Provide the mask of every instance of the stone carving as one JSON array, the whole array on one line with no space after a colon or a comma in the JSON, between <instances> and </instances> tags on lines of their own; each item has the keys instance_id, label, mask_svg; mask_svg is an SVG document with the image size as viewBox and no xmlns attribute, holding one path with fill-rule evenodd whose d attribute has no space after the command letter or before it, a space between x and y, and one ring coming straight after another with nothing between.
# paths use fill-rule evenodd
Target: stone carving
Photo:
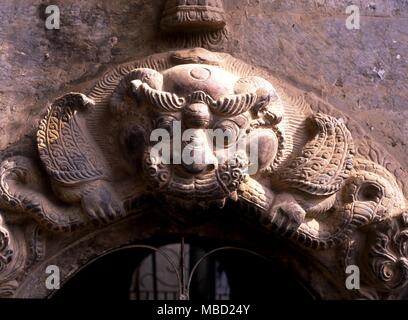
<instances>
[{"instance_id":1,"label":"stone carving","mask_svg":"<svg viewBox=\"0 0 408 320\"><path fill-rule=\"evenodd\" d=\"M285 221L278 220L273 222L278 227L284 229L288 236L308 247L315 249L326 249L345 241L358 229L383 220L383 219L401 215L405 206L405 200L394 179L385 169L367 160L355 158L353 162L354 166L345 182L337 194L322 198L312 199L308 197L296 195L303 207L302 216L306 218L300 226L295 225L298 229L292 230L288 229L290 225ZM288 206L293 208L293 202L289 201Z\"/></svg>"},{"instance_id":2,"label":"stone carving","mask_svg":"<svg viewBox=\"0 0 408 320\"><path fill-rule=\"evenodd\" d=\"M0 216L0 297L8 297L12 296L14 291L18 285L17 277L23 268L26 257L26 253L20 239L20 236L17 231L12 234L5 224L1 214ZM16 252L20 246L22 248L17 252Z\"/></svg>"},{"instance_id":3,"label":"stone carving","mask_svg":"<svg viewBox=\"0 0 408 320\"><path fill-rule=\"evenodd\" d=\"M7 268L7 267L10 263L12 259L13 253L13 251L8 230L1 225L0 226L0 272L1 272ZM0 223L2 223L2 220L0 220Z\"/></svg>"},{"instance_id":4,"label":"stone carving","mask_svg":"<svg viewBox=\"0 0 408 320\"><path fill-rule=\"evenodd\" d=\"M402 214L392 218L387 218L375 224L371 225L369 229L365 231L367 235L365 244L351 238L346 244L347 252L345 264L352 264L362 266L363 273L361 290L354 292L357 298L373 299L398 298L400 291L408 284L408 278L407 274L408 270L407 250L408 238L408 216L406 211Z\"/></svg>"},{"instance_id":5,"label":"stone carving","mask_svg":"<svg viewBox=\"0 0 408 320\"><path fill-rule=\"evenodd\" d=\"M167 0L161 23L161 28L166 31L173 31L192 32L198 30L216 30L223 29L226 24L224 13L223 4L221 0L206 0L202 1L196 0L192 1L180 0Z\"/></svg>"},{"instance_id":6,"label":"stone carving","mask_svg":"<svg viewBox=\"0 0 408 320\"><path fill-rule=\"evenodd\" d=\"M21 155L6 157L0 165L0 206L9 214L19 214L49 233L74 234L78 231L94 229L124 218L132 212L124 205L148 195L172 205L166 210L193 210L198 207L206 209L213 205L223 208L227 202L239 202L253 209L264 230L279 235L328 265L335 263L320 252L342 253L343 261L337 265L340 269L350 263L361 265L371 276L365 280L362 296L372 298L395 296L407 283L406 216L406 200L397 178L382 166L356 152L360 142L352 137L345 119L318 112L312 112L308 104L291 99L273 78L226 54L197 49L189 49L151 56L144 60L126 64L105 75L89 94L69 93L55 100L50 106L38 129L37 142L40 163L35 159ZM25 265L31 265L46 255L41 241L33 240L23 250L19 245L14 255L24 257ZM0 226L0 266L7 269L13 249L8 231ZM160 139L153 138L158 129L170 134L162 145L173 151L170 159L155 149ZM209 129L227 132L229 139L221 146L206 133ZM183 22L202 26L205 13ZM219 23L221 15L216 15L204 24ZM189 130L190 139L179 141L177 137ZM181 155L185 152L196 157L190 163ZM168 12L169 16L180 10L191 10L187 5ZM37 233L32 227L24 232L28 238ZM255 162L250 148L255 145L257 149ZM173 18L166 18L167 25L175 23ZM184 20L187 15L174 15ZM203 163L195 159L207 159ZM204 10L198 6L193 10Z\"/></svg>"},{"instance_id":7,"label":"stone carving","mask_svg":"<svg viewBox=\"0 0 408 320\"><path fill-rule=\"evenodd\" d=\"M54 192L67 203L79 203L92 222L103 223L124 215L124 211L122 205L108 181L108 170L103 162L103 156L99 154L96 146L89 137L87 130L80 115L81 112L86 112L86 108L92 106L93 102L84 95L72 93L64 96L54 102L49 109L46 118L41 121L37 136L39 153L47 171L51 178ZM66 228L69 224L72 229L84 222L71 220L64 224ZM43 205L41 211L47 210Z\"/></svg>"},{"instance_id":8,"label":"stone carving","mask_svg":"<svg viewBox=\"0 0 408 320\"><path fill-rule=\"evenodd\" d=\"M165 6L160 24L161 30L165 32L166 36L172 34L171 40L176 42L180 47L202 47L213 48L218 46L227 35L225 14L222 0L206 0L202 1L198 0L189 1L183 0L167 0Z\"/></svg>"}]
</instances>

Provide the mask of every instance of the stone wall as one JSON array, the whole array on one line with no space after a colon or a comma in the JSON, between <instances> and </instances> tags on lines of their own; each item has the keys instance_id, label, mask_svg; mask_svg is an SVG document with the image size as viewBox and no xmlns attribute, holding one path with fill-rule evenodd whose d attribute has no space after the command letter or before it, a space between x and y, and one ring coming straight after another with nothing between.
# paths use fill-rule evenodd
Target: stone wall
<instances>
[{"instance_id":1,"label":"stone wall","mask_svg":"<svg viewBox=\"0 0 408 320\"><path fill-rule=\"evenodd\" d=\"M408 181L405 137L407 133L405 104L408 99L407 59L408 1L284 1L224 0L228 29L219 31L224 25L223 15L216 9L221 0L214 0L205 8L219 23L213 32L183 36L162 32L160 23L165 1L118 0L108 1L5 1L0 6L0 244L0 296L29 297L46 297L49 293L43 285L46 267L51 263L62 268L63 281L94 258L127 244L142 242L156 236L207 236L216 239L252 239L258 248L273 248L275 239L282 253L279 259L302 278L323 298L398 298L401 290L408 282L406 246ZM162 165L147 155L151 145L145 141L163 119L181 119L184 126L193 126L203 146L207 138L199 134L203 128L229 124L237 116L246 123L232 125L238 131L245 128L246 150L253 139L261 137L259 158L261 171L247 175L249 163L246 152L237 153L215 166L192 166L185 162ZM362 291L351 291L345 288L343 270L350 265L362 267ZM346 6L357 4L361 12L361 29L346 29ZM60 30L47 30L45 8L57 4L61 12ZM177 23L203 29L205 13L196 8L188 12L203 19L179 19ZM204 49L171 51L198 43L207 48L232 54L214 54ZM252 220L268 241L245 235L246 228L252 229ZM303 98L323 114L312 114ZM299 245L288 250L292 244L279 245L283 238ZM162 28L169 31L174 20L168 19ZM42 119L36 147L34 142L40 117ZM207 216L212 206L225 208ZM140 63L135 60L161 51ZM20 140L33 144L26 151ZM201 147L200 152L214 156L213 152ZM225 152L224 142L217 152ZM239 209L228 200L238 201ZM230 224L239 217L239 225ZM48 116L45 108L52 103ZM93 91L88 91L101 79Z\"/></svg>"},{"instance_id":2,"label":"stone wall","mask_svg":"<svg viewBox=\"0 0 408 320\"><path fill-rule=\"evenodd\" d=\"M222 49L240 58L265 69L303 90L312 92L354 118L381 144L407 168L408 164L406 138L408 134L407 118L408 92L408 0L367 1L363 0L225 0L225 8L228 14L228 40L224 42ZM159 23L164 1L126 0L105 1L87 0L56 0L51 2L35 0L3 0L0 7L0 150L34 130L48 102L64 92L79 90L92 86L98 78L113 65L160 51L167 51L172 45L160 31ZM46 30L45 25L45 7L50 4L59 5L61 12L61 30ZM360 30L347 30L345 7L351 4L359 5L362 14Z\"/></svg>"}]
</instances>

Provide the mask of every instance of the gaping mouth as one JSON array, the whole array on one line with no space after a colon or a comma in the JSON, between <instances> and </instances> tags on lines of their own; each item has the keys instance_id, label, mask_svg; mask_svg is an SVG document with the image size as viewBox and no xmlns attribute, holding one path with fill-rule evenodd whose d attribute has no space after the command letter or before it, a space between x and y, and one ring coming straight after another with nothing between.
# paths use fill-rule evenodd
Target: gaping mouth
<instances>
[{"instance_id":1,"label":"gaping mouth","mask_svg":"<svg viewBox=\"0 0 408 320\"><path fill-rule=\"evenodd\" d=\"M198 202L202 201L223 200L230 197L234 197L239 186L244 180L247 174L248 161L237 156L232 160L227 161L213 169L199 174L192 174L182 170L179 166L166 164L161 163L160 159L153 158L149 152L145 152L144 169L146 178L154 191L159 191L173 198L179 199L183 201L194 201Z\"/></svg>"},{"instance_id":2,"label":"gaping mouth","mask_svg":"<svg viewBox=\"0 0 408 320\"><path fill-rule=\"evenodd\" d=\"M220 199L224 198L229 195L228 190L225 190L220 182L217 174L215 170L210 172L194 176L188 179L183 178L177 175L178 174L173 174L173 179L169 183L166 189L166 193L174 197L185 199L203 200L210 199Z\"/></svg>"}]
</instances>

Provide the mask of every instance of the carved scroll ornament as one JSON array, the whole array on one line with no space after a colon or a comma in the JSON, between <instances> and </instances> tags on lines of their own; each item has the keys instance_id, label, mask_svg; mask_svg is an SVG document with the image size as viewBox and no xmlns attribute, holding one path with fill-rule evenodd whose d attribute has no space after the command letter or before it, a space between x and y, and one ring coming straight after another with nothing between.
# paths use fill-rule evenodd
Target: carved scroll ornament
<instances>
[{"instance_id":1,"label":"carved scroll ornament","mask_svg":"<svg viewBox=\"0 0 408 320\"><path fill-rule=\"evenodd\" d=\"M45 253L31 248L43 248L31 231L34 226L46 233L67 234L82 230L92 230L132 214L125 204L148 195L160 199L172 207L193 210L197 207L207 208L213 205L223 208L227 202L238 202L250 207L263 230L282 237L317 259L322 256L319 252L334 252L343 258L338 263L339 270L352 262L368 270L361 295L371 298L395 296L407 283L407 236L406 199L394 175L379 164L357 153L359 141L353 138L344 120L322 113L314 113L306 103L291 99L273 78L226 54L209 52L201 48L161 54L121 66L104 77L89 94L69 93L55 100L40 123L37 135L38 159L21 155L5 156L0 167L0 190L2 215L30 221L32 226L19 232L8 229L7 218L0 223L0 287L6 287ZM195 144L190 151L213 160L209 163L191 162L167 163L160 154L152 154L155 143L150 139L155 129L170 131L170 145L176 144L175 123L179 123L182 131L189 129L193 134ZM212 143L203 132L209 129L229 130L233 142L244 142L239 150L228 154L231 145L208 147ZM253 140L258 144L257 166L254 171L248 149ZM181 144L180 151L192 146ZM21 242L22 234L31 239Z\"/></svg>"}]
</instances>

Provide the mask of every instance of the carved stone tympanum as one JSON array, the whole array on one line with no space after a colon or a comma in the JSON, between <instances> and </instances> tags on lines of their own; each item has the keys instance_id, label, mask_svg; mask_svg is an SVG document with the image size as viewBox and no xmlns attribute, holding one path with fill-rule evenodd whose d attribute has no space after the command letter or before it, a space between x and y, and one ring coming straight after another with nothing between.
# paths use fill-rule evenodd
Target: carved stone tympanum
<instances>
[{"instance_id":1,"label":"carved stone tympanum","mask_svg":"<svg viewBox=\"0 0 408 320\"><path fill-rule=\"evenodd\" d=\"M27 274L53 253L47 253L45 243L64 247L88 233L126 219L133 215L139 203L152 201L166 210L166 214L183 224L183 215L187 216L198 209L210 212L213 206L222 209L228 203L239 203L252 210L236 211L236 220L251 219L262 231L282 238L308 257L318 270L330 269L338 276L334 282L337 291L328 296L338 298L396 298L407 281L407 222L406 199L401 185L392 173L360 152L362 141L350 133L348 119L313 111L303 98L293 98L275 78L226 54L197 49L188 49L155 55L123 65L105 75L89 94L69 93L55 100L40 123L37 135L38 157L11 153L4 157L0 169L0 205L3 209L0 225L0 293L4 295L24 296L17 288L28 286ZM179 3L173 7L169 5L162 23L166 28L181 20L190 25L223 24L217 7L183 6ZM360 291L350 291L344 287L347 265L356 265L365 270ZM228 133L224 144L216 144L208 131ZM324 297L325 289L316 285L315 290ZM158 133L168 133L167 138L158 139ZM156 152L159 141L164 149ZM170 158L162 150L171 150ZM192 161L186 161L185 154L189 154ZM188 131L188 138L180 138Z\"/></svg>"}]
</instances>

